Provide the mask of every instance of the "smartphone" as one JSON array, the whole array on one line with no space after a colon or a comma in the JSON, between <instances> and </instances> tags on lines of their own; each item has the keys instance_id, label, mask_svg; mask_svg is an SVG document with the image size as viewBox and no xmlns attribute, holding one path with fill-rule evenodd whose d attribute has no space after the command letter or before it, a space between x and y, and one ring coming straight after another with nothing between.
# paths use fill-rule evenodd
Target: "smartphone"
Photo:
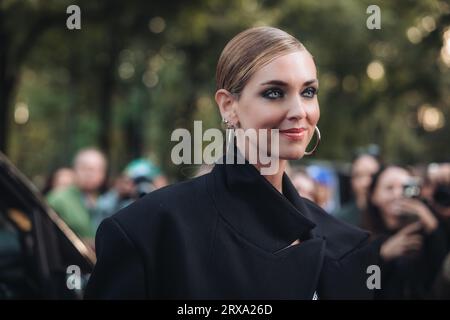
<instances>
[{"instance_id":1,"label":"smartphone","mask_svg":"<svg viewBox=\"0 0 450 320\"><path fill-rule=\"evenodd\" d=\"M409 213L402 213L398 218L399 224L401 225L401 229L402 228L408 225L416 222L419 221L419 217L415 214Z\"/></svg>"}]
</instances>

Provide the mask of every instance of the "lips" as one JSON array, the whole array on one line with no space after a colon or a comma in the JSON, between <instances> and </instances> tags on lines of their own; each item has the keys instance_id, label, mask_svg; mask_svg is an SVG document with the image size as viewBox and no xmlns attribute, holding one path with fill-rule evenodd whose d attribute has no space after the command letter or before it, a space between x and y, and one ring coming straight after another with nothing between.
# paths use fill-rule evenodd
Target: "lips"
<instances>
[{"instance_id":1,"label":"lips","mask_svg":"<svg viewBox=\"0 0 450 320\"><path fill-rule=\"evenodd\" d=\"M278 132L285 133L301 133L307 130L304 128L290 128L292 129L281 130Z\"/></svg>"},{"instance_id":2,"label":"lips","mask_svg":"<svg viewBox=\"0 0 450 320\"><path fill-rule=\"evenodd\" d=\"M292 140L299 140L303 139L305 135L307 130L304 128L289 128L291 129L282 130L278 131L281 132L279 133L287 137Z\"/></svg>"}]
</instances>

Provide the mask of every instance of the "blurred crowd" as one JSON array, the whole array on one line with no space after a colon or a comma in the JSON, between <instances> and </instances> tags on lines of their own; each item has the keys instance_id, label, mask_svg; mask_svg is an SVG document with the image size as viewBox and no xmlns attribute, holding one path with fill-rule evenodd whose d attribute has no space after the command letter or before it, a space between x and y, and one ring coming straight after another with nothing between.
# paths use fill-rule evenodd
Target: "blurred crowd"
<instances>
[{"instance_id":1,"label":"blurred crowd","mask_svg":"<svg viewBox=\"0 0 450 320\"><path fill-rule=\"evenodd\" d=\"M450 163L434 163L407 167L382 162L378 153L364 152L355 156L348 177L348 183L341 177L336 185L330 182L334 179L317 179L321 175L308 174L308 168L291 168L291 179L300 194L328 210L330 201L336 195L351 191L349 199L327 212L347 223L370 231L372 239L380 242L380 266L382 273L381 285L382 290L376 291L380 299L450 299Z\"/></svg>"},{"instance_id":2,"label":"blurred crowd","mask_svg":"<svg viewBox=\"0 0 450 320\"><path fill-rule=\"evenodd\" d=\"M369 148L357 154L348 170L339 169L331 165L315 164L299 166L294 163L290 165L286 172L301 196L316 203L332 215L348 224L368 230L374 241L380 242L380 268L382 272L381 289L377 293L380 299L409 299L450 298L450 163L435 163L406 167L381 161L378 149ZM168 184L168 180L159 168L149 159L136 159L129 163L111 185L105 185L107 170L107 159L98 149L89 148L78 151L70 168L60 168L51 174L43 191L49 203L68 225L82 238L94 247L95 232L101 221L144 195ZM200 166L197 176L211 171L212 166Z\"/></svg>"},{"instance_id":3,"label":"blurred crowd","mask_svg":"<svg viewBox=\"0 0 450 320\"><path fill-rule=\"evenodd\" d=\"M121 174L113 179L111 185L107 185L107 160L102 152L94 148L87 148L79 151L74 158L72 168L66 167L59 168L50 174L43 191L49 204L71 228L79 236L94 248L94 239L96 230L102 220L110 216L122 208L128 205L140 197L156 189L168 185L167 180L158 167L153 164L151 160L142 158L133 160L126 166Z\"/></svg>"}]
</instances>

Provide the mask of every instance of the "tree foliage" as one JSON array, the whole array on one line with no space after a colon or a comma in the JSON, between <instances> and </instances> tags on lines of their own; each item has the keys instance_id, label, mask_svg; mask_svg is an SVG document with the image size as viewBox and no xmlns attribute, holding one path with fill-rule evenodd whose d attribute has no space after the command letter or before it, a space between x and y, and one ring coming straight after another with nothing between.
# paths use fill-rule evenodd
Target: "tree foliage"
<instances>
[{"instance_id":1,"label":"tree foliage","mask_svg":"<svg viewBox=\"0 0 450 320\"><path fill-rule=\"evenodd\" d=\"M203 120L203 128L220 126L220 118L213 99L215 65L225 43L234 35L245 28L258 25L278 26L299 38L313 55L319 70L321 118L319 123L323 138L317 157L332 160L348 161L356 147L373 143L379 144L387 161L410 162L448 160L448 147L450 140L448 119L450 100L450 69L440 58L444 32L450 25L450 5L443 1L324 1L302 0L259 1L255 0L141 1L48 1L3 0L0 4L0 149L8 154L19 167L31 176L47 173L51 167L69 163L76 150L84 146L97 145L109 155L112 172L118 172L132 158L148 154L173 177L183 178L185 174L170 162L171 132L176 128L192 128L194 120ZM82 30L66 29L66 7L71 4L79 4L82 14ZM439 111L442 123L432 130L421 123L420 114L426 106ZM368 30L366 8L373 3L381 8L381 30ZM19 125L14 117L18 107L25 104L29 111L29 120ZM383 73L379 79L370 78L367 73L370 66Z\"/></svg>"}]
</instances>

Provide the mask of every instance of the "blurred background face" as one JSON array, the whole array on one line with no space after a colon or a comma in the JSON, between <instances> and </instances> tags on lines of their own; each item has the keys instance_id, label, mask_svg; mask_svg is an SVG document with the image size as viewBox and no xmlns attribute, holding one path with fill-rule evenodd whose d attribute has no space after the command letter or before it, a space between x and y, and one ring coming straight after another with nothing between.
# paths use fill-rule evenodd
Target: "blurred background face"
<instances>
[{"instance_id":1,"label":"blurred background face","mask_svg":"<svg viewBox=\"0 0 450 320\"><path fill-rule=\"evenodd\" d=\"M247 83L235 105L235 110L239 123L239 127L245 130L250 128L257 129L279 129L279 158L288 160L301 158L314 133L314 129L320 117L319 105L317 97L318 85L315 64L311 56L306 50L302 50L287 54L277 58L256 72ZM301 130L297 133L285 133L281 131L294 128ZM256 142L252 140L251 144L255 146ZM238 142L242 142L237 134Z\"/></svg>"},{"instance_id":2,"label":"blurred background face","mask_svg":"<svg viewBox=\"0 0 450 320\"><path fill-rule=\"evenodd\" d=\"M380 211L381 217L386 226L390 230L397 230L401 225L400 217L401 213L397 210L396 201L403 198L403 192L404 186L411 180L411 175L405 170L399 167L390 167L383 172L380 176L372 196L372 203L378 207Z\"/></svg>"},{"instance_id":3,"label":"blurred background face","mask_svg":"<svg viewBox=\"0 0 450 320\"><path fill-rule=\"evenodd\" d=\"M62 168L58 170L57 170L54 177L52 185L53 189L60 189L65 188L74 184L75 180L75 174L73 170L69 168Z\"/></svg>"},{"instance_id":4,"label":"blurred background face","mask_svg":"<svg viewBox=\"0 0 450 320\"><path fill-rule=\"evenodd\" d=\"M314 202L315 202L316 192L315 184L313 180L309 177L306 175L302 173L296 173L292 178L292 182L294 186L298 192L301 196Z\"/></svg>"},{"instance_id":5,"label":"blurred background face","mask_svg":"<svg viewBox=\"0 0 450 320\"><path fill-rule=\"evenodd\" d=\"M94 151L86 151L79 154L76 159L74 168L76 184L82 191L87 192L94 192L98 190L104 181L106 174L106 162L104 158L100 152Z\"/></svg>"},{"instance_id":6,"label":"blurred background face","mask_svg":"<svg viewBox=\"0 0 450 320\"><path fill-rule=\"evenodd\" d=\"M362 155L356 159L352 167L352 176L351 181L352 189L354 193L356 198L360 201L366 199L369 187L372 179L372 175L376 173L379 169L379 165L376 159L369 155Z\"/></svg>"},{"instance_id":7,"label":"blurred background face","mask_svg":"<svg viewBox=\"0 0 450 320\"><path fill-rule=\"evenodd\" d=\"M136 191L136 187L134 181L128 176L124 174L123 174L117 178L115 182L115 188L119 195L119 196L124 197L132 197L135 195Z\"/></svg>"},{"instance_id":8,"label":"blurred background face","mask_svg":"<svg viewBox=\"0 0 450 320\"><path fill-rule=\"evenodd\" d=\"M450 192L450 163L443 163L439 164L435 163L428 167L427 178L427 182L422 189L422 196L428 200L433 206L437 213L448 222L450 222L450 202L449 198Z\"/></svg>"}]
</instances>

